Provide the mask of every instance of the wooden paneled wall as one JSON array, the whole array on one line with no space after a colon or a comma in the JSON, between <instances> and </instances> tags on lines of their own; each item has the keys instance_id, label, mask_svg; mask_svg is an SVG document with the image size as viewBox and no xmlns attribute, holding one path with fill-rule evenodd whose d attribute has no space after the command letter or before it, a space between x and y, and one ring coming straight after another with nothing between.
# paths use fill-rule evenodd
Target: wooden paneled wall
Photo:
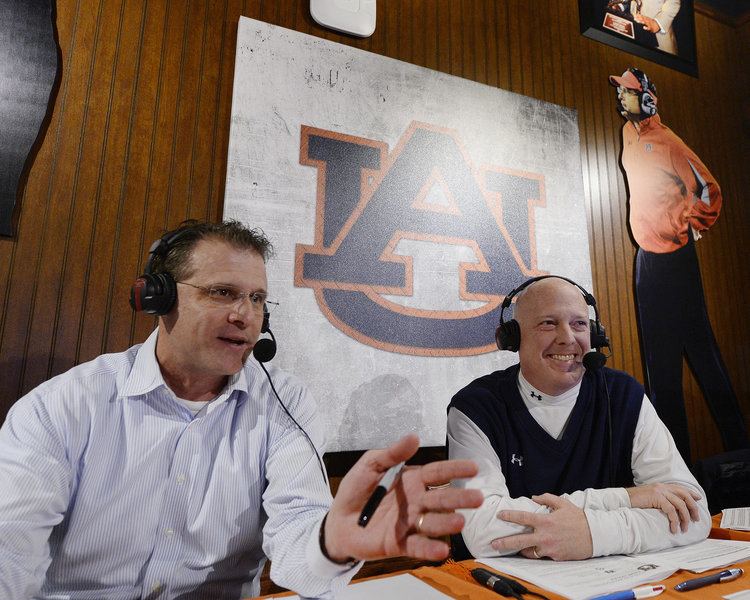
<instances>
[{"instance_id":1,"label":"wooden paneled wall","mask_svg":"<svg viewBox=\"0 0 750 600\"><path fill-rule=\"evenodd\" d=\"M750 242L748 126L748 27L728 24L699 13L696 17L700 78L683 75L580 36L576 0L378 0L377 30L364 41L322 30L312 22L306 0L57 0L57 25L61 52L62 72L49 125L31 167L18 210L17 236L0 240L0 420L18 397L49 377L104 352L117 351L144 339L154 323L148 318L133 316L126 301L132 279L140 273L150 241L185 218L221 218L226 165L237 20L241 14L508 90L578 109L583 175L595 288L603 319L614 342L612 365L643 378L633 299L633 247L627 226L626 188L618 163L621 121L607 76L636 63L658 83L662 118L703 158L723 186L726 207L718 223L698 246L710 315L745 414L750 416L750 324L744 304L750 299L750 278L743 252ZM693 428L695 457L720 452L719 437L695 383L686 375L686 399Z\"/></svg>"}]
</instances>

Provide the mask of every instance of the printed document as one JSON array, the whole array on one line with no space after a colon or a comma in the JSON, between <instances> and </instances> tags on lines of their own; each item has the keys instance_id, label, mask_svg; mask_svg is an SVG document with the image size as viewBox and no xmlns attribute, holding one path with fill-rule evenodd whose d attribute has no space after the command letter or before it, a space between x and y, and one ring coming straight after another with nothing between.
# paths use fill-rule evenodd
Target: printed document
<instances>
[{"instance_id":1,"label":"printed document","mask_svg":"<svg viewBox=\"0 0 750 600\"><path fill-rule=\"evenodd\" d=\"M538 586L573 600L582 600L606 593L631 589L640 585L661 581L680 569L689 570L696 573L727 566L750 559L750 542L708 539L700 543L640 555L600 557L579 561L532 560L517 556L476 559L491 568L503 573L526 580Z\"/></svg>"},{"instance_id":2,"label":"printed document","mask_svg":"<svg viewBox=\"0 0 750 600\"><path fill-rule=\"evenodd\" d=\"M640 558L649 559L661 565L671 566L677 569L683 569L698 573L735 564L750 559L750 542L731 540L707 539L701 542L687 546L671 548L657 552L638 555Z\"/></svg>"},{"instance_id":3,"label":"printed document","mask_svg":"<svg viewBox=\"0 0 750 600\"><path fill-rule=\"evenodd\" d=\"M724 509L722 512L722 516L720 526L722 528L746 531L750 531L750 507L742 507L740 508Z\"/></svg>"},{"instance_id":4,"label":"printed document","mask_svg":"<svg viewBox=\"0 0 750 600\"><path fill-rule=\"evenodd\" d=\"M648 583L657 582L672 575L677 569L673 567L665 567L634 557L618 555L606 557L600 557L579 561L532 560L517 556L475 559L493 569L512 576L520 578L572 600L583 600L606 593L630 589Z\"/></svg>"}]
</instances>

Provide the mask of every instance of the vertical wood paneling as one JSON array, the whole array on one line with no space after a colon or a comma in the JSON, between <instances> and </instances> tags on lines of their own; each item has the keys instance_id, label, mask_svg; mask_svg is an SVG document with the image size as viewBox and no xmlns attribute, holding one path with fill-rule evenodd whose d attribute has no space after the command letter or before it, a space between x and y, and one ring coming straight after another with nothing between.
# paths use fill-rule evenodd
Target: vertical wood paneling
<instances>
[{"instance_id":1,"label":"vertical wood paneling","mask_svg":"<svg viewBox=\"0 0 750 600\"><path fill-rule=\"evenodd\" d=\"M146 3L141 21L138 61L139 66L134 83L134 90L129 114L130 132L128 137L126 173L118 193L122 208L116 233L116 259L112 265L112 275L110 283L110 316L105 347L108 352L116 351L129 343L134 334L134 319L129 311L120 309L127 304L130 284L140 270L137 266L142 259L148 228L147 216L149 209L148 197L150 185L154 175L152 161L157 123L156 116L159 103L159 88L161 60L164 39L166 8L164 3Z\"/></svg>"},{"instance_id":2,"label":"vertical wood paneling","mask_svg":"<svg viewBox=\"0 0 750 600\"><path fill-rule=\"evenodd\" d=\"M57 24L63 68L49 125L33 164L21 202L16 239L0 239L0 419L19 396L47 378L104 351L117 351L145 338L154 325L153 319L133 316L126 302L131 281L142 269L150 241L185 218L221 217L228 142L237 21L243 15L577 109L587 222L580 229L589 236L594 286L604 321L613 340L612 365L643 377L633 292L634 247L627 226L627 191L619 163L621 122L607 76L634 64L644 68L657 83L663 120L700 155L722 184L725 202L722 218L697 246L710 316L743 409L750 416L750 324L744 315L750 287L743 250L750 241L750 208L744 197L749 185L750 76L738 58L747 54L750 24L734 27L700 13L695 17L701 78L689 77L585 38L578 33L577 0L527 2L523 0L380 0L375 34L370 39L357 39L318 27L310 18L308 0L57 0ZM721 451L720 439L695 381L685 372L686 404L693 427L694 455L703 456Z\"/></svg>"},{"instance_id":3,"label":"vertical wood paneling","mask_svg":"<svg viewBox=\"0 0 750 600\"><path fill-rule=\"evenodd\" d=\"M438 26L437 37L437 45L438 53L437 70L444 72L451 73L451 52L450 3L443 2L439 0L436 0L437 22Z\"/></svg>"}]
</instances>

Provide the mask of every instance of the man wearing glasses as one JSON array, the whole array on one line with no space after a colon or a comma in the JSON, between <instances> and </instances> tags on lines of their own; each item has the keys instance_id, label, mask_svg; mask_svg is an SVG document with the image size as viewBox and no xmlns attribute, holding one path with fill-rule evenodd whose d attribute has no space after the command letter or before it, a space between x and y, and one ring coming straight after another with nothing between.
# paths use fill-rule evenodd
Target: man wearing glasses
<instances>
[{"instance_id":1,"label":"man wearing glasses","mask_svg":"<svg viewBox=\"0 0 750 600\"><path fill-rule=\"evenodd\" d=\"M39 386L13 406L0 432L0 595L8 600L27 598L240 598L258 594L260 574L267 555L272 559L271 577L279 584L306 596L329 597L349 582L361 560L405 554L437 561L447 555L447 544L431 538L460 530L464 520L452 510L481 504L481 494L474 491L443 489L426 491L426 486L476 473L470 461L446 461L404 471L365 530L356 524L360 511L385 470L411 456L419 446L416 436L407 437L387 449L367 453L345 477L333 502L318 452L322 453L324 434L315 406L305 388L293 377L271 366L268 378L257 361L249 357L261 331L268 302L265 262L272 248L265 236L236 222L187 224L153 244L146 270L133 287L133 307L160 315L158 327L144 343L119 354L103 355Z\"/></svg>"}]
</instances>

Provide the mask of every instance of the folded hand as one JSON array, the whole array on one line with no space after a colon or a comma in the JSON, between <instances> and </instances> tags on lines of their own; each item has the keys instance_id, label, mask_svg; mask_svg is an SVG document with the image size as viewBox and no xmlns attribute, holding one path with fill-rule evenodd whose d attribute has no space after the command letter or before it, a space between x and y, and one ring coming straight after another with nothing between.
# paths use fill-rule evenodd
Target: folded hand
<instances>
[{"instance_id":1,"label":"folded hand","mask_svg":"<svg viewBox=\"0 0 750 600\"><path fill-rule=\"evenodd\" d=\"M578 560L590 558L593 552L592 538L584 511L566 499L552 494L544 494L540 496L532 496L532 500L549 507L552 512L545 514L511 510L503 510L497 515L500 519L528 527L533 531L492 540L492 547L500 552L517 551L527 558L536 558L549 557L555 560Z\"/></svg>"},{"instance_id":2,"label":"folded hand","mask_svg":"<svg viewBox=\"0 0 750 600\"><path fill-rule=\"evenodd\" d=\"M654 483L625 489L630 497L631 507L636 508L653 508L661 510L668 517L671 534L687 531L690 521L698 521L700 517L699 509L696 501L701 499L700 494L685 487L677 484L663 483Z\"/></svg>"}]
</instances>

